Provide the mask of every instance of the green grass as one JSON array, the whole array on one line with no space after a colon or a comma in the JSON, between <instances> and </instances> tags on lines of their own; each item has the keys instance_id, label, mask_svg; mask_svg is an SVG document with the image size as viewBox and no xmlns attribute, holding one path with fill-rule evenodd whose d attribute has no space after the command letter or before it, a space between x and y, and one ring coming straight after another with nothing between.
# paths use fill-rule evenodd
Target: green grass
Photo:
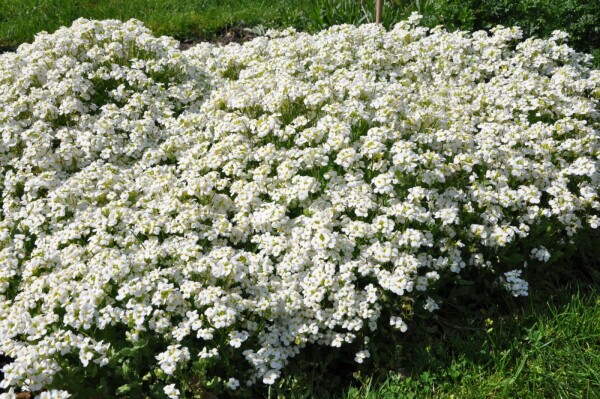
<instances>
[{"instance_id":1,"label":"green grass","mask_svg":"<svg viewBox=\"0 0 600 399\"><path fill-rule=\"evenodd\" d=\"M409 352L413 357L412 369L406 374L393 373L382 381L376 382L369 376L361 378L362 386L350 389L346 398L478 398L600 398L600 291L583 293L574 288L560 292L546 304L529 302L518 309L512 314L494 320L490 318L487 325L446 326L438 320L439 331L432 335L420 335L421 344L415 343L415 348Z\"/></svg>"},{"instance_id":2,"label":"green grass","mask_svg":"<svg viewBox=\"0 0 600 399\"><path fill-rule=\"evenodd\" d=\"M329 361L322 351L311 356L316 358L312 372L271 394L271 398L314 399L380 399L413 398L417 399L546 398L600 399L600 285L578 282L558 289L554 295L544 298L536 291L526 300L508 301L502 306L463 313L451 308L444 308L425 325L412 325L401 345L387 361L385 366L368 364L361 369L352 369L348 361Z\"/></svg>"},{"instance_id":3,"label":"green grass","mask_svg":"<svg viewBox=\"0 0 600 399\"><path fill-rule=\"evenodd\" d=\"M69 26L76 18L83 17L93 19L117 19L126 20L132 18L141 19L156 35L170 35L182 41L189 40L203 40L210 39L233 26L252 26L260 24L271 26L288 26L295 10L299 10L303 2L299 0L172 0L0 0L0 47L11 48L23 42L31 42L36 33L43 30L51 32L64 25Z\"/></svg>"}]
</instances>

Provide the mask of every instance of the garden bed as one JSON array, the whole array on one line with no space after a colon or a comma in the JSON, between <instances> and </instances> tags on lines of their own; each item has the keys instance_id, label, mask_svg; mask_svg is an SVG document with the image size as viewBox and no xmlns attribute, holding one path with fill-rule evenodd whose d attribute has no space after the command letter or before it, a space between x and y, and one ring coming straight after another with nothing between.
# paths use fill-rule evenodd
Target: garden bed
<instances>
[{"instance_id":1,"label":"garden bed","mask_svg":"<svg viewBox=\"0 0 600 399\"><path fill-rule=\"evenodd\" d=\"M599 227L600 72L591 68L591 57L572 50L558 30L548 40L526 39L518 28L497 27L488 32L450 32L422 27L417 14L388 30L373 24L336 26L313 35L292 30L272 31L245 44L216 45L203 42L184 51L174 38L156 37L139 22L81 20L0 56L0 192L1 196L0 241L0 348L15 361L4 367L3 389L50 390L39 397L161 397L188 397L205 392L245 396L250 386L273 386L292 375L286 365L309 349L350 353L353 362L364 365L383 350L381 337L402 337L412 320L423 320L444 305L448 286L473 286L493 299L498 291L526 297L530 272L560 260L579 237Z\"/></svg>"}]
</instances>

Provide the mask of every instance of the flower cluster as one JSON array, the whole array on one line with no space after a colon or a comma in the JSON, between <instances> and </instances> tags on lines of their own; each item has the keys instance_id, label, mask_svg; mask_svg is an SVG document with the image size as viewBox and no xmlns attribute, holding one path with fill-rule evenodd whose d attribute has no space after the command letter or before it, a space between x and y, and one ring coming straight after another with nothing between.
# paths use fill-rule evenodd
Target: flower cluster
<instances>
[{"instance_id":1,"label":"flower cluster","mask_svg":"<svg viewBox=\"0 0 600 399\"><path fill-rule=\"evenodd\" d=\"M133 346L152 336L161 348L149 358L168 377L195 364L213 364L235 354L246 363L222 376L223 388L277 381L288 361L310 343L334 347L354 343L359 364L371 355L364 343L379 326L388 325L406 332L407 300L427 310L438 309L434 287L440 279L451 280L467 267L493 273L517 296L528 290L519 270L507 270L499 256L521 242L528 243L522 261L545 262L553 255L538 239L548 233L567 243L580 229L599 226L600 72L590 69L590 57L570 50L560 32L548 40L522 39L520 29L500 27L471 34L419 27L417 15L387 31L378 25L338 26L314 35L287 30L223 48L204 43L182 52L172 38L156 38L138 22L77 20L72 27L37 36L35 41L0 57L0 351L15 360L4 368L2 387L55 388L54 377L74 359L83 366L114 367L115 343ZM164 393L173 399L180 395L180 386L165 382ZM63 397L67 394L46 392L47 397Z\"/></svg>"}]
</instances>

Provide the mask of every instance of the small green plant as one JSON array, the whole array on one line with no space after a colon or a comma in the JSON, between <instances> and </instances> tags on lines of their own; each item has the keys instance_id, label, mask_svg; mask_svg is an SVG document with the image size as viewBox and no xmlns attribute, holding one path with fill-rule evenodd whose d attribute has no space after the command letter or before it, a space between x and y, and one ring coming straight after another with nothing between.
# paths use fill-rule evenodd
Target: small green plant
<instances>
[{"instance_id":1,"label":"small green plant","mask_svg":"<svg viewBox=\"0 0 600 399\"><path fill-rule=\"evenodd\" d=\"M369 0L310 0L308 3L308 9L307 13L309 21L308 26L310 30L317 31L335 25L346 23L357 25L364 23L373 22L372 2Z\"/></svg>"}]
</instances>

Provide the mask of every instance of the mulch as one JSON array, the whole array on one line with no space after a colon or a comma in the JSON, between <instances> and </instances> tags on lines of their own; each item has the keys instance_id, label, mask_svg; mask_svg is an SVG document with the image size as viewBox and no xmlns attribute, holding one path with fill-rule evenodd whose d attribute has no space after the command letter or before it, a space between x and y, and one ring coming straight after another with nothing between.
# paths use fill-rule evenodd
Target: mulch
<instances>
[{"instance_id":1,"label":"mulch","mask_svg":"<svg viewBox=\"0 0 600 399\"><path fill-rule=\"evenodd\" d=\"M237 27L233 27L226 30L212 39L208 40L195 39L191 40L185 40L180 43L180 49L185 50L201 42L208 42L213 43L219 45L226 45L232 43L243 43L251 40L259 36L258 35L244 27L238 26Z\"/></svg>"}]
</instances>

